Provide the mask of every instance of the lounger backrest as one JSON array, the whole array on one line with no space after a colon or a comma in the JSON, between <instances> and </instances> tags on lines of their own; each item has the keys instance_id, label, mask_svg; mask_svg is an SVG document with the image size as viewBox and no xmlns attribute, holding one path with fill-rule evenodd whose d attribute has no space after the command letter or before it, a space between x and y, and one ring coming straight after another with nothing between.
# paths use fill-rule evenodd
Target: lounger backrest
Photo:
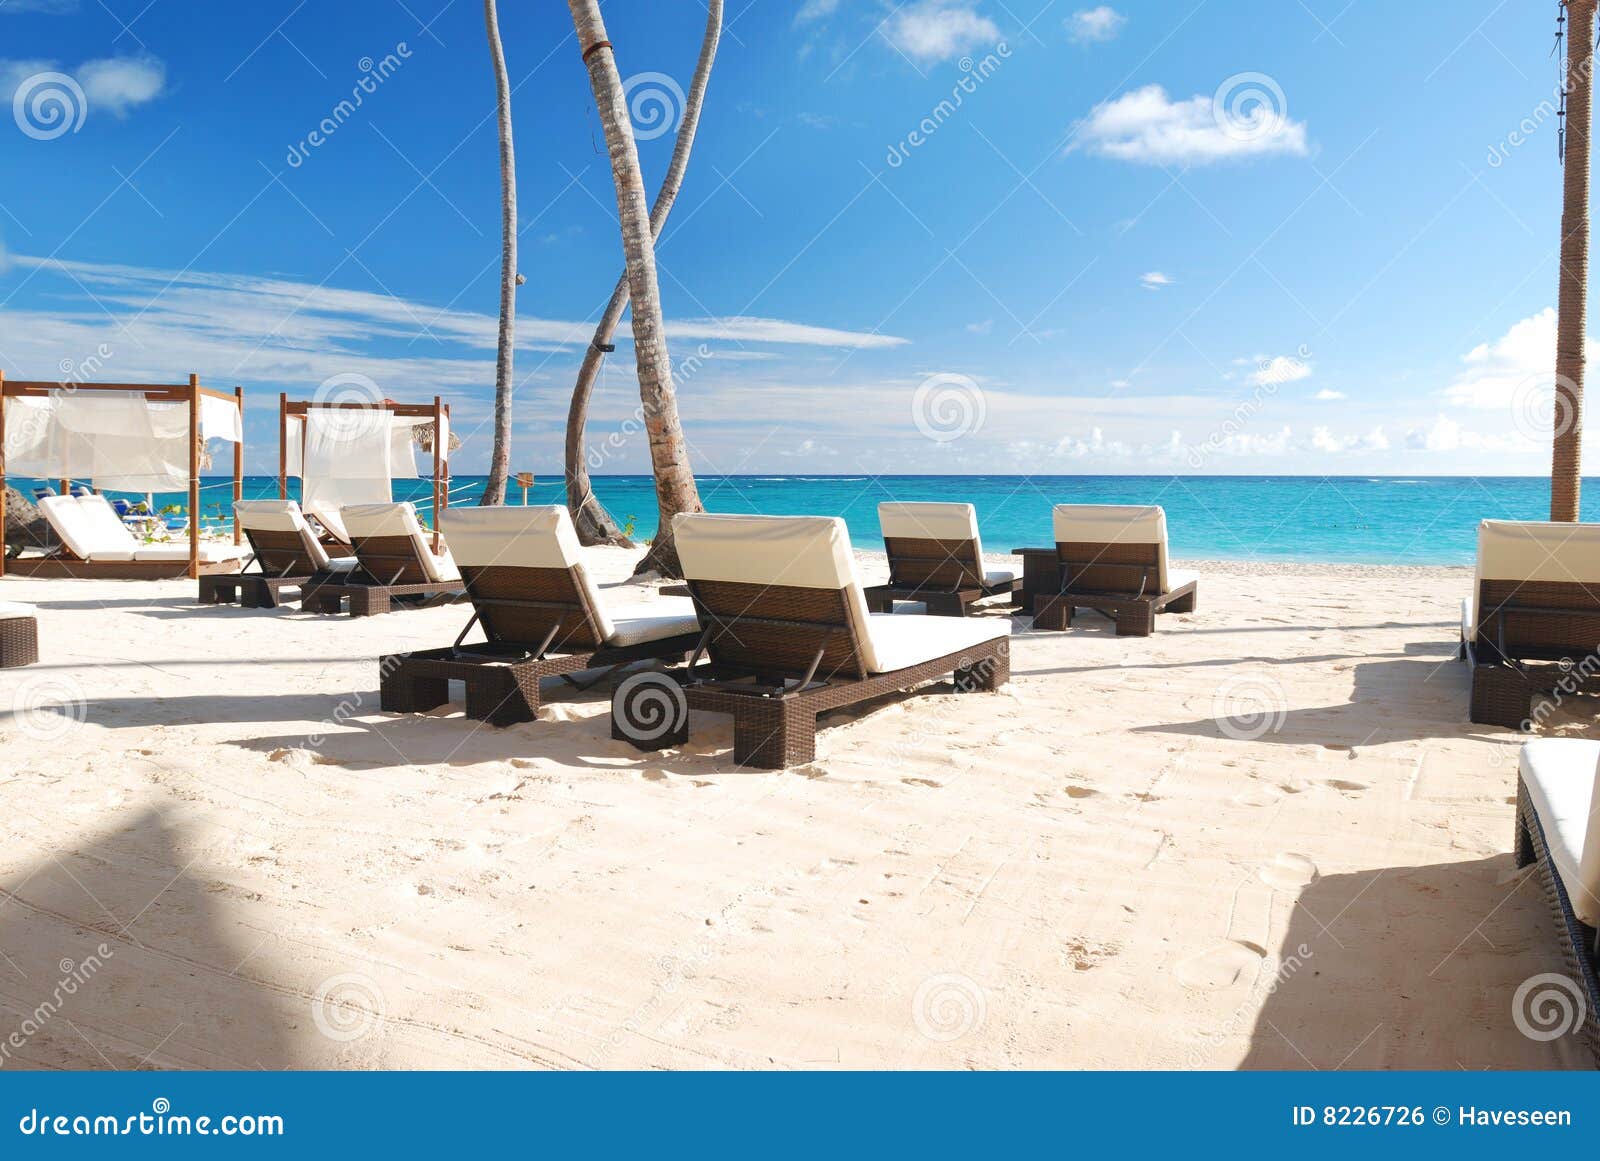
<instances>
[{"instance_id":1,"label":"lounger backrest","mask_svg":"<svg viewBox=\"0 0 1600 1161\"><path fill-rule=\"evenodd\" d=\"M236 521L250 543L262 572L275 577L304 576L326 571L329 566L329 558L294 500L236 501L234 508Z\"/></svg>"},{"instance_id":2,"label":"lounger backrest","mask_svg":"<svg viewBox=\"0 0 1600 1161\"><path fill-rule=\"evenodd\" d=\"M1531 657L1591 651L1600 635L1600 626L1593 618L1516 612L1518 607L1600 614L1600 525L1486 520L1480 523L1475 585L1479 638L1498 644L1503 641L1509 655Z\"/></svg>"},{"instance_id":3,"label":"lounger backrest","mask_svg":"<svg viewBox=\"0 0 1600 1161\"><path fill-rule=\"evenodd\" d=\"M1053 522L1058 558L1065 586L1076 590L1154 595L1168 592L1168 551L1165 512L1160 506L1063 504L1054 506Z\"/></svg>"},{"instance_id":4,"label":"lounger backrest","mask_svg":"<svg viewBox=\"0 0 1600 1161\"><path fill-rule=\"evenodd\" d=\"M85 497L65 495L46 496L38 502L38 507L68 550L80 559L89 560L99 553L128 553L137 549L139 544L103 498L97 495Z\"/></svg>"},{"instance_id":5,"label":"lounger backrest","mask_svg":"<svg viewBox=\"0 0 1600 1161\"><path fill-rule=\"evenodd\" d=\"M568 652L598 648L614 634L614 625L586 571L570 514L561 506L509 506L448 509L442 523L465 586L489 641L535 648L548 640L547 651Z\"/></svg>"},{"instance_id":6,"label":"lounger backrest","mask_svg":"<svg viewBox=\"0 0 1600 1161\"><path fill-rule=\"evenodd\" d=\"M308 505L303 510L304 514L320 523L329 536L342 544L350 544L350 534L338 509L321 505Z\"/></svg>"},{"instance_id":7,"label":"lounger backrest","mask_svg":"<svg viewBox=\"0 0 1600 1161\"><path fill-rule=\"evenodd\" d=\"M877 507L893 584L920 587L958 588L980 586L983 582L982 551L975 510L971 504L934 502L885 502Z\"/></svg>"},{"instance_id":8,"label":"lounger backrest","mask_svg":"<svg viewBox=\"0 0 1600 1161\"><path fill-rule=\"evenodd\" d=\"M340 514L361 570L375 582L385 585L443 583L453 579L454 567L434 554L410 501L344 506Z\"/></svg>"},{"instance_id":9,"label":"lounger backrest","mask_svg":"<svg viewBox=\"0 0 1600 1161\"><path fill-rule=\"evenodd\" d=\"M864 678L876 661L867 630L869 616L844 521L833 517L742 516L700 513L679 515L674 522L675 545L703 627L713 631L707 646L713 661L776 675L804 674L821 650L817 675L825 678L841 672Z\"/></svg>"}]
</instances>

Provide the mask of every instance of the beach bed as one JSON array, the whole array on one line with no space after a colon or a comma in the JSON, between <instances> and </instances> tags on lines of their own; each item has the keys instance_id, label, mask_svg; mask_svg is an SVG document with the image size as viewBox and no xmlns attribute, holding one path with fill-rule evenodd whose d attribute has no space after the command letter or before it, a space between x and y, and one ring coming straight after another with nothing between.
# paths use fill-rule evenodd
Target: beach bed
<instances>
[{"instance_id":1,"label":"beach bed","mask_svg":"<svg viewBox=\"0 0 1600 1161\"><path fill-rule=\"evenodd\" d=\"M1600 803L1600 743L1574 739L1537 739L1521 747L1514 848L1517 867L1538 864L1538 875L1556 927L1573 985L1583 991L1581 1002L1586 1012L1583 1032L1598 1064L1600 1060L1600 951L1596 928L1600 926L1600 821L1594 814ZM1571 1012L1579 1006L1579 997L1567 996Z\"/></svg>"},{"instance_id":2,"label":"beach bed","mask_svg":"<svg viewBox=\"0 0 1600 1161\"><path fill-rule=\"evenodd\" d=\"M1035 628L1060 631L1071 627L1076 609L1092 609L1113 618L1117 636L1149 636L1154 630L1156 615L1163 612L1188 613L1196 610L1198 575L1168 568L1168 545L1165 512L1160 506L1060 505L1053 509L1055 551L1051 576L1039 575L1036 552L1027 562L1033 574L1029 587Z\"/></svg>"},{"instance_id":3,"label":"beach bed","mask_svg":"<svg viewBox=\"0 0 1600 1161\"><path fill-rule=\"evenodd\" d=\"M588 578L570 516L564 507L477 507L447 512L444 523L474 614L451 647L385 656L380 661L382 708L392 712L425 712L446 703L451 679L466 683L466 717L501 727L535 719L541 703L540 680L651 660L681 662L699 637L693 603L681 598L659 598L623 603L609 602ZM484 643L464 643L474 625L482 627Z\"/></svg>"},{"instance_id":4,"label":"beach bed","mask_svg":"<svg viewBox=\"0 0 1600 1161\"><path fill-rule=\"evenodd\" d=\"M120 579L167 579L188 576L190 565L190 544L146 544L133 535L106 499L98 494L45 496L36 505L61 543L59 549L42 557L21 557L10 562L10 571L16 574L37 577ZM198 548L198 568L201 573L238 572L245 553L244 548L229 544L201 543Z\"/></svg>"},{"instance_id":5,"label":"beach bed","mask_svg":"<svg viewBox=\"0 0 1600 1161\"><path fill-rule=\"evenodd\" d=\"M302 596L324 583L335 583L357 567L356 557L331 558L293 500L240 501L234 505L236 522L250 546L258 572L205 576L199 579L199 599L202 604L239 603L246 608L278 608L283 590L293 589Z\"/></svg>"},{"instance_id":6,"label":"beach bed","mask_svg":"<svg viewBox=\"0 0 1600 1161\"><path fill-rule=\"evenodd\" d=\"M1009 618L958 619L869 613L843 520L829 517L785 517L682 514L674 522L675 539L702 631L689 667L677 675L677 684L639 682L619 690L613 701L613 734L645 750L683 743L688 737L687 714L675 710L691 708L732 715L734 724L733 760L746 767L783 768L813 761L818 715L953 674L957 690L994 690L1009 680ZM662 718L663 699L677 699L682 701Z\"/></svg>"},{"instance_id":7,"label":"beach bed","mask_svg":"<svg viewBox=\"0 0 1600 1161\"><path fill-rule=\"evenodd\" d=\"M970 605L985 598L1011 594L1018 584L1015 572L985 569L975 510L971 504L890 502L879 504L878 513L890 570L890 583L866 588L865 597L870 612L892 613L895 601L919 602L933 615L966 616Z\"/></svg>"},{"instance_id":8,"label":"beach bed","mask_svg":"<svg viewBox=\"0 0 1600 1161\"><path fill-rule=\"evenodd\" d=\"M339 512L350 539L357 566L337 580L320 583L302 596L302 608L319 613L337 613L347 604L350 615L357 617L389 613L399 601L401 607L415 608L465 599L466 593L457 568L448 551L435 555L409 501L347 506Z\"/></svg>"}]
</instances>

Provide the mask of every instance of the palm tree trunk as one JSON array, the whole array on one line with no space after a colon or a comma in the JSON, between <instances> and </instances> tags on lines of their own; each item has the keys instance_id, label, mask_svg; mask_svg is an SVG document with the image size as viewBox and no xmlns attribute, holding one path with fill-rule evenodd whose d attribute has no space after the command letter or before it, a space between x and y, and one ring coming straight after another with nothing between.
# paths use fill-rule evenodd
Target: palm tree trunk
<instances>
[{"instance_id":1,"label":"palm tree trunk","mask_svg":"<svg viewBox=\"0 0 1600 1161\"><path fill-rule=\"evenodd\" d=\"M635 571L654 570L668 576L682 575L672 534L672 518L679 513L703 511L678 414L664 327L648 205L624 89L597 0L568 0L610 155L626 264L637 372L658 500L658 531L650 549Z\"/></svg>"},{"instance_id":2,"label":"palm tree trunk","mask_svg":"<svg viewBox=\"0 0 1600 1161\"><path fill-rule=\"evenodd\" d=\"M483 0L488 40L496 80L502 202L502 261L493 445L488 477L480 504L496 506L505 502L509 468L512 408L515 301L517 280L517 207L510 89L498 24L496 0Z\"/></svg>"},{"instance_id":3,"label":"palm tree trunk","mask_svg":"<svg viewBox=\"0 0 1600 1161\"><path fill-rule=\"evenodd\" d=\"M1566 67L1567 107L1559 281L1551 503L1551 521L1575 522L1579 520L1589 232L1590 146L1592 111L1592 75L1596 0L1570 0L1568 7L1568 47Z\"/></svg>"},{"instance_id":4,"label":"palm tree trunk","mask_svg":"<svg viewBox=\"0 0 1600 1161\"><path fill-rule=\"evenodd\" d=\"M588 407L603 358L603 349L610 344L629 300L627 272L621 274L584 357L571 400L566 431L565 456L567 501L581 545L611 544L631 548L632 542L624 535L592 491L585 448L585 430ZM724 0L710 0L706 27L698 61L685 102L670 164L652 206L650 224L653 237L658 239L680 191L695 138L704 98L721 35Z\"/></svg>"}]
</instances>

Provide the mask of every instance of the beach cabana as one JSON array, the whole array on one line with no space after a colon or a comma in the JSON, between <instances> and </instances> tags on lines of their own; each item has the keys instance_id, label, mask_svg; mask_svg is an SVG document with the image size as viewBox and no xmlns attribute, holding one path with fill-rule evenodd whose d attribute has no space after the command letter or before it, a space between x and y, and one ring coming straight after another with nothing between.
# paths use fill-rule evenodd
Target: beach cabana
<instances>
[{"instance_id":1,"label":"beach cabana","mask_svg":"<svg viewBox=\"0 0 1600 1161\"><path fill-rule=\"evenodd\" d=\"M280 394L279 421L279 499L288 499L288 478L294 476L301 480L300 508L342 546L350 545L350 535L339 512L345 506L387 504L393 500L393 480L417 478L413 446L417 427L432 424L432 500L429 520L433 551L439 552L438 514L448 505L449 406L436 396L431 404L402 404L387 400L345 402L293 401Z\"/></svg>"},{"instance_id":2,"label":"beach cabana","mask_svg":"<svg viewBox=\"0 0 1600 1161\"><path fill-rule=\"evenodd\" d=\"M193 374L186 384L166 385L49 382L0 379L0 439L6 475L60 480L62 496L47 498L40 508L60 541L60 548L46 555L0 559L0 575L118 579L158 579L236 571L240 568L239 533L236 525L231 546L200 543L200 474L204 442L216 438L233 443L233 500L239 500L242 486L243 391L222 392L203 387ZM145 543L131 534L107 501L97 495L69 495L74 480L91 480L95 488L140 492L188 490L187 545ZM5 520L4 497L0 490L0 524Z\"/></svg>"}]
</instances>

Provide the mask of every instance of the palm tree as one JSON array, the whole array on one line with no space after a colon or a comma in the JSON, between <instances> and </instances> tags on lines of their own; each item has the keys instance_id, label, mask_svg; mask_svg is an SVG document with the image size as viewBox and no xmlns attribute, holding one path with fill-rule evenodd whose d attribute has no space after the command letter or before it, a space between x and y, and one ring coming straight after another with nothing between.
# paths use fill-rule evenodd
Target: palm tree
<instances>
[{"instance_id":1,"label":"palm tree","mask_svg":"<svg viewBox=\"0 0 1600 1161\"><path fill-rule=\"evenodd\" d=\"M1552 466L1551 521L1575 522L1579 520L1584 361L1589 235L1590 141L1592 113L1592 75L1596 0L1568 0L1568 41L1566 68L1567 107L1560 259L1555 380L1555 428Z\"/></svg>"},{"instance_id":2,"label":"palm tree","mask_svg":"<svg viewBox=\"0 0 1600 1161\"><path fill-rule=\"evenodd\" d=\"M670 358L666 341L647 199L624 90L597 0L568 0L611 160L628 281L636 365L658 501L659 528L650 550L636 567L639 572L654 570L666 576L681 576L671 525L674 515L702 510L676 405Z\"/></svg>"},{"instance_id":3,"label":"palm tree","mask_svg":"<svg viewBox=\"0 0 1600 1161\"><path fill-rule=\"evenodd\" d=\"M496 0L484 0L484 14L497 91L502 213L502 260L493 445L488 477L480 503L484 505L503 505L508 481L512 408L515 297L519 276L517 272L517 207L510 89L498 24Z\"/></svg>"},{"instance_id":4,"label":"palm tree","mask_svg":"<svg viewBox=\"0 0 1600 1161\"><path fill-rule=\"evenodd\" d=\"M579 540L584 545L610 544L628 547L632 544L593 494L585 453L584 440L588 407L602 361L629 300L628 275L624 270L601 317L581 365L570 404L566 431L565 460L567 500ZM687 94L669 168L658 191L650 216L651 235L658 239L680 191L697 130L705 93L721 36L724 0L710 0L705 31L697 65Z\"/></svg>"}]
</instances>

